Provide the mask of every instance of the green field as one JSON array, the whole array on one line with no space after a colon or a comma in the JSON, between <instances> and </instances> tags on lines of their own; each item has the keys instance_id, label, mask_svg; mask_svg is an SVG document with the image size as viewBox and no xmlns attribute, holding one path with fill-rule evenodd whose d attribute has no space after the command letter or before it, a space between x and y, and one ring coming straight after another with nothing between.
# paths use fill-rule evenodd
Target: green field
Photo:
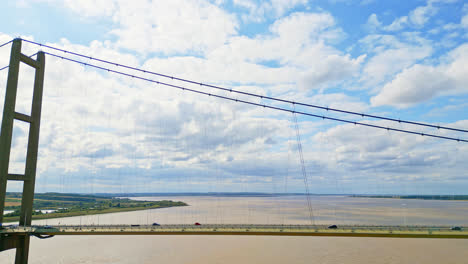
<instances>
[{"instance_id":1,"label":"green field","mask_svg":"<svg viewBox=\"0 0 468 264\"><path fill-rule=\"evenodd\" d=\"M109 197L94 195L75 194L55 193L36 193L33 206L33 219L44 219L64 217L109 213L140 210L178 206L187 206L187 204L182 202L175 202L170 200L154 201L139 201L122 198ZM13 222L19 220L20 211L21 193L7 193L6 205L5 210L13 210L14 212L4 215L4 222ZM36 212L36 210L55 210L55 212L49 213Z\"/></svg>"}]
</instances>

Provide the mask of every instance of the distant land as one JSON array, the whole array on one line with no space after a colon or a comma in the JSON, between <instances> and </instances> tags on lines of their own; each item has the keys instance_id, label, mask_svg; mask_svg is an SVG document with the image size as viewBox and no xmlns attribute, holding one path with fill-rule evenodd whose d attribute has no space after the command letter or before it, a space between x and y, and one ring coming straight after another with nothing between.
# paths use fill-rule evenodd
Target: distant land
<instances>
[{"instance_id":1,"label":"distant land","mask_svg":"<svg viewBox=\"0 0 468 264\"><path fill-rule=\"evenodd\" d=\"M251 192L203 192L205 193L199 192L200 193L194 192L181 192L177 193L97 193L93 195L108 197L133 197L156 196L205 196L228 197L269 197L280 196L301 195L307 195L302 193L273 193ZM315 193L310 195L316 195Z\"/></svg>"},{"instance_id":2,"label":"distant land","mask_svg":"<svg viewBox=\"0 0 468 264\"><path fill-rule=\"evenodd\" d=\"M352 195L349 197L366 198L381 198L402 199L412 199L431 200L458 200L463 201L468 200L468 195Z\"/></svg>"},{"instance_id":3,"label":"distant land","mask_svg":"<svg viewBox=\"0 0 468 264\"><path fill-rule=\"evenodd\" d=\"M153 201L140 201L123 198L117 198L113 196L109 196L85 194L55 193L36 193L34 198L33 209L33 220L86 215L102 214L109 213L141 210L179 206L188 206L183 202L175 202L171 200ZM22 195L21 193L8 192L6 196L5 211L13 211L4 215L4 222L13 222L19 220L21 199Z\"/></svg>"},{"instance_id":4,"label":"distant land","mask_svg":"<svg viewBox=\"0 0 468 264\"><path fill-rule=\"evenodd\" d=\"M306 193L273 193L251 192L206 192L202 193L182 192L177 193L98 193L93 195L105 197L142 197L149 196L147 197L156 196L162 197L181 196L202 196L225 197L267 197L290 196L306 196ZM405 199L413 199L436 200L468 200L468 195L447 195L443 194L439 195L410 195L388 194L316 194L309 194L312 196L343 196L361 198L382 198Z\"/></svg>"}]
</instances>

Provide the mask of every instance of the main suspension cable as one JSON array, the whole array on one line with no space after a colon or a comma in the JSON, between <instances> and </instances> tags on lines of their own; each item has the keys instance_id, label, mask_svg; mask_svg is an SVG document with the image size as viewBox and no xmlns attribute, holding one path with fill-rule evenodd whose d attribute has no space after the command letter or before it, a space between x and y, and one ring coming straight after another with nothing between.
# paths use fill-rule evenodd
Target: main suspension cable
<instances>
[{"instance_id":1,"label":"main suspension cable","mask_svg":"<svg viewBox=\"0 0 468 264\"><path fill-rule=\"evenodd\" d=\"M246 92L236 90L228 88L203 83L159 73L117 63L74 52L58 48L28 40L22 39L24 41L29 43L69 54L115 66L137 71L147 74L155 75L160 77L169 78L169 79L198 85L206 87L240 94L250 96L266 99L278 102L319 109L364 117L385 120L395 122L428 127L468 133L468 130L449 127L405 120L398 119L362 113L334 108L327 107L288 100Z\"/></svg>"},{"instance_id":2,"label":"main suspension cable","mask_svg":"<svg viewBox=\"0 0 468 264\"><path fill-rule=\"evenodd\" d=\"M11 43L13 40L11 40L7 42L0 45L0 48Z\"/></svg>"},{"instance_id":3,"label":"main suspension cable","mask_svg":"<svg viewBox=\"0 0 468 264\"><path fill-rule=\"evenodd\" d=\"M424 136L432 137L436 138L468 143L468 140L458 138L442 136L414 131L381 126L354 121L338 118L330 117L323 115L318 115L300 111L292 110L285 108L252 102L235 98L219 95L197 90L188 88L182 86L171 84L142 77L118 71L87 63L51 53L47 52L43 52L46 54L58 58L83 65L109 72L141 80L187 91L228 100L251 105L263 107L284 112L293 113L324 119L357 125L382 129L389 131L393 131ZM292 106L296 104L295 102L292 102Z\"/></svg>"}]
</instances>

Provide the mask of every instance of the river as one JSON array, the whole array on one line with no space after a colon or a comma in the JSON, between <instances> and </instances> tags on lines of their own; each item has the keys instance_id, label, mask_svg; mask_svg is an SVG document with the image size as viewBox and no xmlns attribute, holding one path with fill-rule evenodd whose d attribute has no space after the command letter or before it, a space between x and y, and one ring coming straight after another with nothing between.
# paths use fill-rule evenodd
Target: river
<instances>
[{"instance_id":1,"label":"river","mask_svg":"<svg viewBox=\"0 0 468 264\"><path fill-rule=\"evenodd\" d=\"M30 263L70 263L74 264L97 263L228 263L384 263L465 263L468 258L468 240L430 239L310 237L174 236L78 236L74 237L61 236L43 240L31 238ZM225 224L233 223L244 224L308 224L312 221L317 224L374 224L397 225L468 225L468 201L407 200L397 199L357 198L342 196L312 196L312 220L304 196L251 197L195 196L179 196L177 197L139 197L133 199L150 200L165 200L184 201L191 206L109 214L34 221L37 224L61 225L82 224L150 224L156 222L160 224L178 223L191 224L195 222ZM0 263L14 263L14 249L0 253Z\"/></svg>"}]
</instances>

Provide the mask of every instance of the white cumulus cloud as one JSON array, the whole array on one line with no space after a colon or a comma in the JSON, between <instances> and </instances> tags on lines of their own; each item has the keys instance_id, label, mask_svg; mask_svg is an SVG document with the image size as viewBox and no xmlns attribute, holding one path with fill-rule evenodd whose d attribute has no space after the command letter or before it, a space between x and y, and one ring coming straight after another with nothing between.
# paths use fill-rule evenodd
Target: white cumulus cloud
<instances>
[{"instance_id":1,"label":"white cumulus cloud","mask_svg":"<svg viewBox=\"0 0 468 264\"><path fill-rule=\"evenodd\" d=\"M468 81L468 52L468 45L464 44L455 49L448 54L441 64L437 66L423 65L415 65L405 70L399 74L390 82L385 85L379 93L370 100L373 106L385 105L392 105L401 108L409 107L422 102L427 101L437 96L455 94L468 93L468 86L465 85Z\"/></svg>"}]
</instances>

